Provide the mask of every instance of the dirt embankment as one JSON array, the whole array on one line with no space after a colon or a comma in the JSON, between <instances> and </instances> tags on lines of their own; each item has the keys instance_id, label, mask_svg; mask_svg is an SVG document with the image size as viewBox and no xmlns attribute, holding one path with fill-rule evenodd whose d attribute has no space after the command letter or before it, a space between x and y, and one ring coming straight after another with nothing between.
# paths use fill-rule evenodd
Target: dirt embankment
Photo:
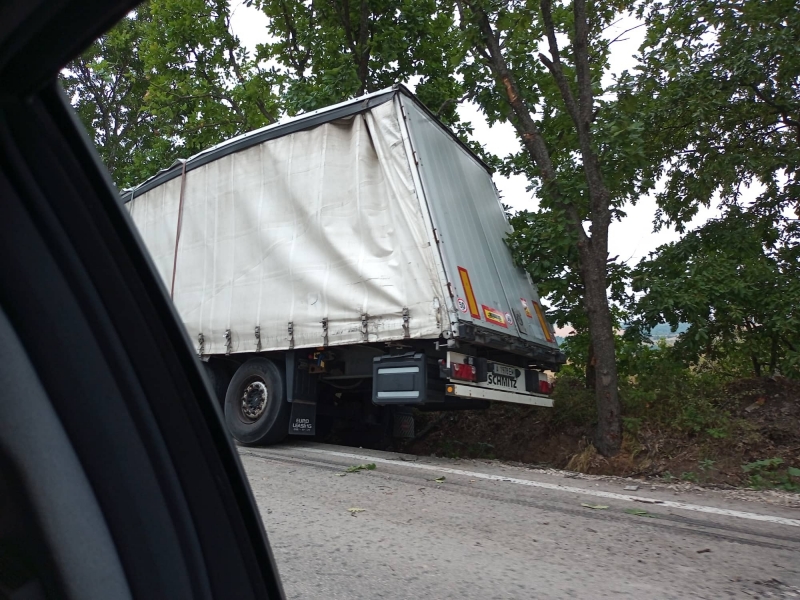
<instances>
[{"instance_id":1,"label":"dirt embankment","mask_svg":"<svg viewBox=\"0 0 800 600\"><path fill-rule=\"evenodd\" d=\"M692 433L665 426L654 427L642 419L635 430L625 432L622 451L610 460L598 455L591 444L591 425L578 426L559 423L555 410L496 403L487 411L419 414L416 426L419 438L398 448L411 453L452 457L489 458L562 468L593 474L625 476L648 476L706 484L793 488L800 489L800 477L792 475L800 465L800 382L783 378L741 380L727 387L718 406L724 426L710 432Z\"/></svg>"}]
</instances>

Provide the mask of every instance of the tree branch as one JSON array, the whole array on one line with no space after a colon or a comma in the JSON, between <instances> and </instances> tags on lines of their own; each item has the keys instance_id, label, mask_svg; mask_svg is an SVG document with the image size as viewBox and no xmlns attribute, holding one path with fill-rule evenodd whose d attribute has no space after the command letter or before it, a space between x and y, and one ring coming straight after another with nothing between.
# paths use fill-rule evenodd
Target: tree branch
<instances>
[{"instance_id":1,"label":"tree branch","mask_svg":"<svg viewBox=\"0 0 800 600\"><path fill-rule=\"evenodd\" d=\"M226 48L228 52L229 63L240 85L244 88L246 88L248 81L242 72L235 55L234 37L230 30L230 18L226 16L225 23L227 32L226 41ZM277 122L277 118L268 110L262 98L256 95L255 100L256 105L266 120L268 124L273 124Z\"/></svg>"},{"instance_id":2,"label":"tree branch","mask_svg":"<svg viewBox=\"0 0 800 600\"><path fill-rule=\"evenodd\" d=\"M481 9L464 0L474 16L482 37L487 58L487 64L506 93L506 99L516 118L512 120L524 146L540 171L545 192L565 209L569 225L578 240L578 245L584 245L589 241L584 229L576 206L572 203L564 200L561 193L555 169L543 138L521 96L518 85L505 60L497 37L486 13Z\"/></svg>"},{"instance_id":3,"label":"tree branch","mask_svg":"<svg viewBox=\"0 0 800 600\"><path fill-rule=\"evenodd\" d=\"M608 43L609 46L616 42L620 40L622 36L634 30L645 26L645 23L642 23L626 29L619 34L613 39Z\"/></svg>"},{"instance_id":4,"label":"tree branch","mask_svg":"<svg viewBox=\"0 0 800 600\"><path fill-rule=\"evenodd\" d=\"M791 111L789 107L778 103L773 99L767 96L764 92L760 90L756 84L747 84L761 100L776 110L781 116L784 123L795 128L800 128L800 123L791 117Z\"/></svg>"},{"instance_id":5,"label":"tree branch","mask_svg":"<svg viewBox=\"0 0 800 600\"><path fill-rule=\"evenodd\" d=\"M287 36L290 48L288 49L289 60L297 73L300 80L304 79L304 74L310 57L310 53L307 49L305 52L300 49L297 30L293 19L285 1L281 0L281 5L282 13L286 29L289 35ZM313 17L313 5L311 8L311 20Z\"/></svg>"},{"instance_id":6,"label":"tree branch","mask_svg":"<svg viewBox=\"0 0 800 600\"><path fill-rule=\"evenodd\" d=\"M573 51L575 59L578 88L578 100L581 125L588 134L593 105L593 96L591 74L589 63L589 49L588 42L589 26L586 11L586 0L574 0L573 4L575 25L575 39L573 45Z\"/></svg>"},{"instance_id":7,"label":"tree branch","mask_svg":"<svg viewBox=\"0 0 800 600\"><path fill-rule=\"evenodd\" d=\"M368 41L369 37L369 6L366 0L361 0L360 9L360 17L358 41L359 56L358 57L358 76L361 83L360 95L369 90L369 63L371 51Z\"/></svg>"},{"instance_id":8,"label":"tree branch","mask_svg":"<svg viewBox=\"0 0 800 600\"><path fill-rule=\"evenodd\" d=\"M540 5L547 39L552 60L548 59L544 54L540 53L539 58L548 69L555 80L564 102L568 113L577 127L579 127L580 118L578 106L577 106L570 86L564 74L560 57L560 52L556 38L555 27L552 15L552 5L551 0L541 0Z\"/></svg>"},{"instance_id":9,"label":"tree branch","mask_svg":"<svg viewBox=\"0 0 800 600\"><path fill-rule=\"evenodd\" d=\"M440 106L438 110L434 113L436 117L440 117L443 111L449 106L453 104L459 104L468 98L466 94L460 98L451 98L444 101Z\"/></svg>"}]
</instances>

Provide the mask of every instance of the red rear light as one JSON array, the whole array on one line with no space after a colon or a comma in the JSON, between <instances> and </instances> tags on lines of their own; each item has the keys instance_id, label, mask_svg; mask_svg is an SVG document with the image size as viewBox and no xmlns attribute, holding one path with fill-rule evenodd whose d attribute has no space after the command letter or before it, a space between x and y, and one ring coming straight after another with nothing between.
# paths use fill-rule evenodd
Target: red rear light
<instances>
[{"instance_id":1,"label":"red rear light","mask_svg":"<svg viewBox=\"0 0 800 600\"><path fill-rule=\"evenodd\" d=\"M551 394L553 389L553 385L549 381L545 380L539 380L539 393L547 395Z\"/></svg>"},{"instance_id":2,"label":"red rear light","mask_svg":"<svg viewBox=\"0 0 800 600\"><path fill-rule=\"evenodd\" d=\"M477 380L477 371L475 366L466 364L453 363L451 366L451 377L455 379L465 380L473 382Z\"/></svg>"}]
</instances>

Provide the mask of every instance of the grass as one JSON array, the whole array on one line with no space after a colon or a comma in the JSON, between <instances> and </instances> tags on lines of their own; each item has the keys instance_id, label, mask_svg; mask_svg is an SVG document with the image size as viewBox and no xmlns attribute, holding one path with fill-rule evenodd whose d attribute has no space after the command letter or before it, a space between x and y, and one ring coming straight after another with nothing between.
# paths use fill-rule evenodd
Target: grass
<instances>
[{"instance_id":1,"label":"grass","mask_svg":"<svg viewBox=\"0 0 800 600\"><path fill-rule=\"evenodd\" d=\"M572 456L566 466L567 470L582 472L587 472L594 462L598 461L599 455L595 447L590 442L585 448Z\"/></svg>"},{"instance_id":2,"label":"grass","mask_svg":"<svg viewBox=\"0 0 800 600\"><path fill-rule=\"evenodd\" d=\"M742 470L748 477L749 486L758 489L781 489L787 491L796 492L800 491L800 469L785 465L784 460L777 457L750 462L743 465Z\"/></svg>"}]
</instances>

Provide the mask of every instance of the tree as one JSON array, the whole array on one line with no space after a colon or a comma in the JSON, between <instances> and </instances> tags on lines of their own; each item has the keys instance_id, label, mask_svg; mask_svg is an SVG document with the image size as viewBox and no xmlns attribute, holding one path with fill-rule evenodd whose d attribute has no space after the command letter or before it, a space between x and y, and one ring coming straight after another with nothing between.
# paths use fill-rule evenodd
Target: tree
<instances>
[{"instance_id":1,"label":"tree","mask_svg":"<svg viewBox=\"0 0 800 600\"><path fill-rule=\"evenodd\" d=\"M679 242L665 246L636 269L635 288L646 293L634 309L646 325L683 319L693 326L680 338L679 347L693 360L703 351L710 358L745 349L755 374L774 371L797 372L797 341L800 336L800 322L794 307L800 297L797 265L800 260L800 60L800 8L794 1L726 0L680 0L671 3L653 2L641 8L649 30L642 49L642 70L635 82L642 98L648 98L647 126L662 132L651 148L652 177L661 177L665 184L657 199L659 207L655 226L672 225L682 232L701 206L717 203L723 216L689 234Z\"/></svg>"},{"instance_id":2,"label":"tree","mask_svg":"<svg viewBox=\"0 0 800 600\"><path fill-rule=\"evenodd\" d=\"M125 18L64 70L61 79L66 91L117 185L122 188L135 185L180 158L193 154L231 137L276 121L282 110L278 85L273 71L265 68L243 48L230 29L230 6L225 0L151 0Z\"/></svg>"},{"instance_id":3,"label":"tree","mask_svg":"<svg viewBox=\"0 0 800 600\"><path fill-rule=\"evenodd\" d=\"M459 57L457 44L447 43L452 34L453 8L437 6L436 0L333 0L326 2L307 0L256 0L256 4L269 18L269 33L276 40L261 45L258 52L261 60L278 63L286 91L286 107L289 114L316 109L370 92L413 80L417 83L416 91L421 100L451 123L457 121L456 107L461 91L454 76Z\"/></svg>"},{"instance_id":4,"label":"tree","mask_svg":"<svg viewBox=\"0 0 800 600\"><path fill-rule=\"evenodd\" d=\"M689 324L689 328L678 340L676 348L681 357L690 363L728 359L739 354L750 362L754 376L781 372L786 375L798 374L800 343L800 255L797 244L783 237L784 232L773 220L733 207L724 217L710 221L676 242L663 246L635 268L632 279L634 291L644 293L636 302L633 312L638 317L640 329L648 330L659 323L669 323L674 330L680 322Z\"/></svg>"},{"instance_id":5,"label":"tree","mask_svg":"<svg viewBox=\"0 0 800 600\"><path fill-rule=\"evenodd\" d=\"M629 77L603 90L601 79L608 66L609 42L602 37L603 30L632 5L626 2L588 3L584 0L554 5L551 0L494 2L479 0L457 0L461 28L469 56L461 68L468 97L480 105L490 122L509 121L515 126L523 151L506 159L504 169L527 174L540 196L540 212L517 218L517 230L510 240L519 260L536 275L552 266L569 278L558 288L552 288L561 301L564 315L578 321L575 300L580 299L596 367L595 396L598 415L595 445L605 456L617 452L621 443L621 420L615 357L614 320L608 297L609 280L608 231L613 219L622 217L621 207L652 186L652 180L646 177L645 132L637 112L634 90ZM539 39L546 40L547 51L534 55ZM549 228L548 238L543 237L543 222Z\"/></svg>"},{"instance_id":6,"label":"tree","mask_svg":"<svg viewBox=\"0 0 800 600\"><path fill-rule=\"evenodd\" d=\"M159 134L173 140L177 154L185 156L198 152L236 135L276 122L282 111L279 86L274 71L266 68L244 48L231 30L230 6L228 0L150 0L152 19L147 29L143 56L149 84L146 102L160 125Z\"/></svg>"},{"instance_id":7,"label":"tree","mask_svg":"<svg viewBox=\"0 0 800 600\"><path fill-rule=\"evenodd\" d=\"M654 99L648 125L659 128L664 134L654 148L659 154L655 176L663 176L666 184L658 199L660 207L659 222L683 228L700 207L718 200L723 208L743 204L748 185L759 195L746 210L780 221L788 209L800 217L800 52L800 8L794 0L738 0L678 0L670 3L654 2L642 10L649 29L642 53L642 72L637 82L642 96Z\"/></svg>"},{"instance_id":8,"label":"tree","mask_svg":"<svg viewBox=\"0 0 800 600\"><path fill-rule=\"evenodd\" d=\"M102 36L81 56L70 63L62 73L61 82L79 117L85 126L115 182L122 188L137 183L148 173L164 166L166 159L164 155L169 146L164 140L150 134L154 127L154 118L144 105L149 83L141 51L151 16L146 4L134 13L125 17L116 27Z\"/></svg>"}]
</instances>

